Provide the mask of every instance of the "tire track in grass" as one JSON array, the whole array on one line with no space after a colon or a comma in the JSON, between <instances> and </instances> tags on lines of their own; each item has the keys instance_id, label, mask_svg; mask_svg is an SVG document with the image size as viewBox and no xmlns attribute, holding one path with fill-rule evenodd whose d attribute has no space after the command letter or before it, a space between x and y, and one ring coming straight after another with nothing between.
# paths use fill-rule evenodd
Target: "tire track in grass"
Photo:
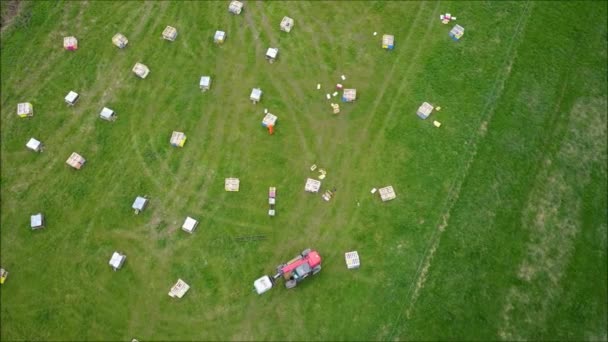
<instances>
[{"instance_id":1,"label":"tire track in grass","mask_svg":"<svg viewBox=\"0 0 608 342\"><path fill-rule=\"evenodd\" d=\"M479 130L469 140L467 144L469 148L466 153L466 157L460 172L454 179L443 204L443 214L438 218L437 228L428 244L423 257L420 261L415 276L415 281L411 284L401 309L393 324L388 340L393 340L399 326L399 322L404 314L409 319L417 299L424 286L435 253L438 248L441 238L448 226L452 208L458 200L462 185L468 176L470 167L475 159L479 140L484 138L487 132L486 125L492 120L498 101L501 97L505 84L509 77L516 55L517 48L522 40L524 30L532 12L533 3L528 1L520 15L506 53L506 57L499 71L490 95L481 112L481 122Z\"/></svg>"}]
</instances>

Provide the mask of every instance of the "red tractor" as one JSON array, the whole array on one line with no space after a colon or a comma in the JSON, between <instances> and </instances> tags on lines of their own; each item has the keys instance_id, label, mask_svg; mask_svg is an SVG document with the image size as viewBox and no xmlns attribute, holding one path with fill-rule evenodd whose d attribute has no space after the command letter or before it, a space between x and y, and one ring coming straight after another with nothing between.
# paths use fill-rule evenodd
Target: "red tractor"
<instances>
[{"instance_id":1,"label":"red tractor","mask_svg":"<svg viewBox=\"0 0 608 342\"><path fill-rule=\"evenodd\" d=\"M317 274L321 269L321 258L317 251L309 249L305 249L302 253L286 263L278 266L276 274L271 277L266 275L258 279L254 282L254 286L257 293L261 294L271 289L279 278L283 277L285 281L285 287L289 289L296 287L297 284L309 276Z\"/></svg>"}]
</instances>

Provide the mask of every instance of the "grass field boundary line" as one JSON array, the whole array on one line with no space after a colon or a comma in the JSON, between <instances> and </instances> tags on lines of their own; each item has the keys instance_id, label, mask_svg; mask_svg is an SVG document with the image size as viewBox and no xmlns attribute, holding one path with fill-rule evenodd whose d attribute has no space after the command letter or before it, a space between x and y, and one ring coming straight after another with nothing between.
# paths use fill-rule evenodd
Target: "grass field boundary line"
<instances>
[{"instance_id":1,"label":"grass field boundary line","mask_svg":"<svg viewBox=\"0 0 608 342\"><path fill-rule=\"evenodd\" d=\"M404 300L404 304L400 305L402 308L395 320L390 334L388 339L392 340L397 331L398 323L401 319L404 313L408 319L411 314L411 311L424 285L428 272L430 268L432 259L439 245L441 237L447 228L452 208L459 199L461 188L469 173L470 168L477 154L477 149L478 141L486 135L486 130L479 129L469 140L467 157L459 173L452 183L443 205L442 215L438 218L437 229L433 234L418 265L415 277L416 281L412 282ZM504 86L510 75L512 66L516 57L516 47L521 43L524 31L528 20L531 15L533 2L527 1L521 15L520 15L506 53L506 57L500 69L490 95L481 112L481 126L490 121L494 114L496 105L504 89Z\"/></svg>"}]
</instances>

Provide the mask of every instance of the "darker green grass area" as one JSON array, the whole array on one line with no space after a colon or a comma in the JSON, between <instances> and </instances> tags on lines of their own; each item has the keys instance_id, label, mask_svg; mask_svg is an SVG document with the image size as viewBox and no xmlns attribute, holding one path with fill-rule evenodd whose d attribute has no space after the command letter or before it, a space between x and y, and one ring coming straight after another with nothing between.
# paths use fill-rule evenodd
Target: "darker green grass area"
<instances>
[{"instance_id":1,"label":"darker green grass area","mask_svg":"<svg viewBox=\"0 0 608 342\"><path fill-rule=\"evenodd\" d=\"M10 274L1 291L1 340L423 340L606 339L607 154L606 147L606 4L589 2L272 2L247 2L241 16L228 15L226 2L28 2L22 18L1 34L1 264ZM323 255L323 271L292 291L280 285L260 297L252 291L252 282L310 246ZM331 203L302 190L313 163L329 172L322 189L338 188ZM358 101L350 104L324 98L339 82L357 89ZM449 10L467 30L459 43L448 38L451 25L441 25L438 17ZM179 277L192 287L182 300L174 300L166 294ZM260 125L265 107L280 118L273 137ZM385 204L369 190L393 184L398 198ZM415 111L424 100L443 108L424 121L416 117ZM15 115L16 104L25 100L34 104L35 117L22 120ZM124 268L115 272L106 264L115 249L128 255ZM357 249L363 266L357 270L346 270L343 253ZM88 159L82 170L71 170L64 162L74 150ZM29 215L43 211L47 227L39 232L28 229ZM150 197L148 209L136 216L129 206L138 194ZM277 186L277 217L268 218L268 186ZM23 146L31 136L46 144L45 152L36 155ZM188 138L183 149L169 146L172 131L184 131ZM145 81L134 76L130 69L139 61L152 69ZM66 34L80 39L77 52L63 51L61 43ZM380 40L383 33L395 34L395 51L381 50ZM116 111L119 119L110 123L97 118L104 105ZM187 215L200 221L193 235L179 229ZM117 31L126 35L130 45L121 51L110 43ZM280 19L287 14L296 20L291 34L279 31ZM227 176L241 178L240 192L223 191ZM179 29L175 42L164 41L160 34L167 24ZM267 47L279 47L279 61L270 65L263 57ZM72 89L82 94L75 107L67 107L62 98ZM201 75L212 76L211 90L202 94L197 84ZM215 30L227 31L227 41L219 47L212 40ZM253 86L264 91L260 104L247 100ZM332 116L329 102L340 102L341 114Z\"/></svg>"}]
</instances>

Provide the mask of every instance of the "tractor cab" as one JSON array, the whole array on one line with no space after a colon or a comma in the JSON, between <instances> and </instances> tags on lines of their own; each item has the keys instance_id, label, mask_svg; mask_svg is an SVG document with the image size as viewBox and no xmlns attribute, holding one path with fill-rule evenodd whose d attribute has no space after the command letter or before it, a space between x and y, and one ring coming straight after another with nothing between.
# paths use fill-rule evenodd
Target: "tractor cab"
<instances>
[{"instance_id":1,"label":"tractor cab","mask_svg":"<svg viewBox=\"0 0 608 342\"><path fill-rule=\"evenodd\" d=\"M309 264L307 263L303 263L303 264L294 269L292 276L294 280L298 281L298 282L304 279L305 278L310 274L312 270Z\"/></svg>"}]
</instances>

